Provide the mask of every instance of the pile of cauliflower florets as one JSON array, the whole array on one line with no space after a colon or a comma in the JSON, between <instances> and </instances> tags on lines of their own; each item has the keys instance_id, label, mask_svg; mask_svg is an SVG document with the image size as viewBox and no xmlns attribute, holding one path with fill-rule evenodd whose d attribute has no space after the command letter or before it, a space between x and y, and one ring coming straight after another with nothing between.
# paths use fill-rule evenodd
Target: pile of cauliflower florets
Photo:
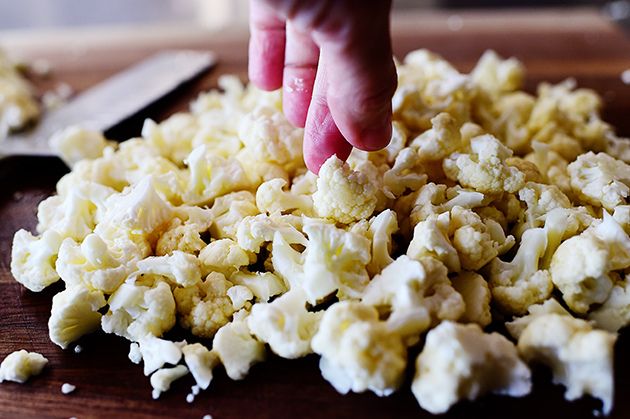
<instances>
[{"instance_id":1,"label":"pile of cauliflower florets","mask_svg":"<svg viewBox=\"0 0 630 419\"><path fill-rule=\"evenodd\" d=\"M21 229L14 237L11 269L16 279L35 293L62 279L66 289L53 297L49 328L51 341L64 348L97 328L130 340L130 360L143 364L157 398L176 379L191 372L199 389L207 389L219 363L231 379L240 380L268 351L289 359L317 353L322 374L340 393L370 391L385 397L401 387L407 368L416 368L411 388L421 407L432 413L446 412L456 402L490 393L520 397L531 392L530 363L546 364L570 401L587 394L602 400L604 413L610 413L613 401L613 348L618 330L630 322L630 205L630 143L599 118L600 97L569 80L557 85L542 84L534 96L519 90L525 72L518 61L487 52L469 75L460 73L442 58L420 49L399 62L392 139L387 149L370 153L354 150L347 162L331 156L316 176L305 169L302 152L303 131L290 125L282 114L280 93L263 93L228 76L219 80L222 90L201 94L188 113L178 113L160 124L147 120L141 136L114 146L99 134L73 127L55 137L55 147L74 168L57 184L57 193L39 204L37 236ZM161 337L178 323L206 344L169 341ZM505 323L508 335L483 331L492 323ZM409 360L409 349L422 348L416 360Z\"/></svg>"},{"instance_id":2,"label":"pile of cauliflower florets","mask_svg":"<svg viewBox=\"0 0 630 419\"><path fill-rule=\"evenodd\" d=\"M4 139L10 132L19 130L38 119L40 115L40 107L34 95L34 90L28 80L24 78L18 69L18 66L8 58L4 51L0 50L0 141Z\"/></svg>"}]
</instances>

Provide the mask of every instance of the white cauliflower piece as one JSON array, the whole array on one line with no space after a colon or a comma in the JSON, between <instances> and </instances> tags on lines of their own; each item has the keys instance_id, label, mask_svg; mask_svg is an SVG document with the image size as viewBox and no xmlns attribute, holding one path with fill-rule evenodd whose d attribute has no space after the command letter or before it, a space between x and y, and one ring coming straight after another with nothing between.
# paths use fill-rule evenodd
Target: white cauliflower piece
<instances>
[{"instance_id":1,"label":"white cauliflower piece","mask_svg":"<svg viewBox=\"0 0 630 419\"><path fill-rule=\"evenodd\" d=\"M409 344L415 343L420 333L427 329L431 324L436 324L443 320L458 320L465 311L465 305L461 295L453 288L447 275L447 271L443 264L432 258L423 258L418 261L410 259L408 256L402 255L389 265L378 275L374 277L367 287L362 298L362 302L376 307L384 314L390 314L387 321L389 329L406 338Z\"/></svg>"},{"instance_id":2,"label":"white cauliflower piece","mask_svg":"<svg viewBox=\"0 0 630 419\"><path fill-rule=\"evenodd\" d=\"M418 157L422 161L439 161L462 148L464 146L460 132L460 126L452 116L447 113L441 113L431 119L432 128L424 132L412 140L408 147L417 150Z\"/></svg>"},{"instance_id":3,"label":"white cauliflower piece","mask_svg":"<svg viewBox=\"0 0 630 419\"><path fill-rule=\"evenodd\" d=\"M519 199L526 204L527 208L524 212L524 220L519 228L523 230L530 228L536 228L544 225L545 215L552 210L556 208L571 208L572 205L568 197L555 185L548 185L532 182L527 182L523 188L518 193Z\"/></svg>"},{"instance_id":4,"label":"white cauliflower piece","mask_svg":"<svg viewBox=\"0 0 630 419\"><path fill-rule=\"evenodd\" d=\"M547 244L547 236L544 229L539 228L526 230L522 237L521 242L516 254L511 262L505 262L497 258L493 259L487 269L489 284L494 300L503 311L513 314L524 314L530 305L539 303L549 298L553 289L550 272L544 269L539 269L540 261L544 255Z\"/></svg>"},{"instance_id":5,"label":"white cauliflower piece","mask_svg":"<svg viewBox=\"0 0 630 419\"><path fill-rule=\"evenodd\" d=\"M313 215L313 200L312 196L304 194L297 194L292 191L286 191L282 190L287 186L287 180L280 178L275 178L262 183L258 188L256 194L256 204L261 213L268 213L266 214L294 212L298 214Z\"/></svg>"},{"instance_id":6,"label":"white cauliflower piece","mask_svg":"<svg viewBox=\"0 0 630 419\"><path fill-rule=\"evenodd\" d=\"M182 350L185 362L199 387L204 390L208 388L213 378L213 369L219 362L218 356L213 352L209 350L203 345L199 343L185 345Z\"/></svg>"},{"instance_id":7,"label":"white cauliflower piece","mask_svg":"<svg viewBox=\"0 0 630 419\"><path fill-rule=\"evenodd\" d=\"M447 188L446 185L430 183L421 188L413 200L410 204L411 209L409 213L412 225L415 226L418 222L423 221L431 215L438 215L442 213L447 212L457 206L470 209L487 205L486 199L485 195L479 192L467 190L460 188Z\"/></svg>"},{"instance_id":8,"label":"white cauliflower piece","mask_svg":"<svg viewBox=\"0 0 630 419\"><path fill-rule=\"evenodd\" d=\"M602 303L606 300L613 287L613 278L610 271L624 269L630 266L630 238L612 216L604 211L604 218L600 223L582 233L563 242L552 256L550 267L551 277L555 285L562 293L564 300L571 309L577 313L586 313L591 305Z\"/></svg>"},{"instance_id":9,"label":"white cauliflower piece","mask_svg":"<svg viewBox=\"0 0 630 419\"><path fill-rule=\"evenodd\" d=\"M465 305L465 310L459 321L469 323L476 323L483 327L489 325L492 320L490 308L491 294L488 284L482 276L474 272L467 271L463 271L451 280L453 288L463 297Z\"/></svg>"},{"instance_id":10,"label":"white cauliflower piece","mask_svg":"<svg viewBox=\"0 0 630 419\"><path fill-rule=\"evenodd\" d=\"M139 344L136 342L131 342L128 354L128 358L129 358L131 362L137 365L138 364L142 361L142 355L140 351Z\"/></svg>"},{"instance_id":11,"label":"white cauliflower piece","mask_svg":"<svg viewBox=\"0 0 630 419\"><path fill-rule=\"evenodd\" d=\"M237 228L245 217L258 215L259 211L255 203L255 197L250 191L239 191L222 196L216 199L211 209L212 223L210 227L210 232L213 238L220 239L227 238L236 239Z\"/></svg>"},{"instance_id":12,"label":"white cauliflower piece","mask_svg":"<svg viewBox=\"0 0 630 419\"><path fill-rule=\"evenodd\" d=\"M382 212L370 220L369 227L367 232L368 236L371 240L371 250L372 256L367 268L368 271L372 276L382 271L382 269L394 261L391 255L393 244L392 235L398 231L397 214L393 211L388 209Z\"/></svg>"},{"instance_id":13,"label":"white cauliflower piece","mask_svg":"<svg viewBox=\"0 0 630 419\"><path fill-rule=\"evenodd\" d=\"M255 261L255 255L242 249L238 244L231 239L221 239L212 241L200 251L198 259L201 263L203 272L207 275L211 272L219 272L227 276L237 271L242 267L247 266Z\"/></svg>"},{"instance_id":14,"label":"white cauliflower piece","mask_svg":"<svg viewBox=\"0 0 630 419\"><path fill-rule=\"evenodd\" d=\"M491 135L482 135L472 139L470 145L471 153L454 153L443 160L443 169L449 179L458 181L462 186L472 188L479 192L488 193L516 192L524 186L525 175L517 169L506 164L505 160L512 156L512 151Z\"/></svg>"},{"instance_id":15,"label":"white cauliflower piece","mask_svg":"<svg viewBox=\"0 0 630 419\"><path fill-rule=\"evenodd\" d=\"M253 294L256 298L257 302L267 303L271 297L285 293L287 290L287 286L282 279L272 272L256 272L252 273L244 271L239 271L230 276L230 280L233 284L247 287Z\"/></svg>"},{"instance_id":16,"label":"white cauliflower piece","mask_svg":"<svg viewBox=\"0 0 630 419\"><path fill-rule=\"evenodd\" d=\"M612 211L617 206L625 204L630 191L630 166L621 160L617 160L606 154L589 152L577 157L576 161L568 165L567 169L570 177L572 190L583 202L602 207Z\"/></svg>"},{"instance_id":17,"label":"white cauliflower piece","mask_svg":"<svg viewBox=\"0 0 630 419\"><path fill-rule=\"evenodd\" d=\"M427 175L422 172L422 168L420 164L420 160L416 151L411 148L405 148L398 154L392 167L383 174L384 193L387 198L394 199L399 197L407 191L416 191L426 183Z\"/></svg>"},{"instance_id":18,"label":"white cauliflower piece","mask_svg":"<svg viewBox=\"0 0 630 419\"><path fill-rule=\"evenodd\" d=\"M479 60L470 75L473 82L487 92L494 94L498 94L515 91L522 86L525 70L521 62L515 58L503 59L494 51L488 49Z\"/></svg>"},{"instance_id":19,"label":"white cauliflower piece","mask_svg":"<svg viewBox=\"0 0 630 419\"><path fill-rule=\"evenodd\" d=\"M73 167L78 161L85 159L94 159L103 155L103 151L108 145L107 141L101 132L87 129L79 126L69 126L62 130L57 132L50 138L49 143L51 148L69 167Z\"/></svg>"},{"instance_id":20,"label":"white cauliflower piece","mask_svg":"<svg viewBox=\"0 0 630 419\"><path fill-rule=\"evenodd\" d=\"M68 287L77 286L82 286L107 293L113 293L127 277L128 270L109 249L106 243L97 234L89 234L80 245L68 237L61 245L56 263L56 270Z\"/></svg>"},{"instance_id":21,"label":"white cauliflower piece","mask_svg":"<svg viewBox=\"0 0 630 419\"><path fill-rule=\"evenodd\" d=\"M239 380L244 378L253 364L264 360L265 356L265 347L263 343L258 341L251 335L247 325L246 312L241 311L235 314L233 321L225 325L218 330L213 341L213 350L217 355L225 368L227 375L233 380Z\"/></svg>"},{"instance_id":22,"label":"white cauliflower piece","mask_svg":"<svg viewBox=\"0 0 630 419\"><path fill-rule=\"evenodd\" d=\"M228 193L244 189L250 189L252 185L247 175L240 162L233 157L226 158L214 154L207 145L200 145L191 152L186 161L190 172L188 187L186 192L183 198L185 203L193 205L202 205L211 203L216 198Z\"/></svg>"},{"instance_id":23,"label":"white cauliflower piece","mask_svg":"<svg viewBox=\"0 0 630 419\"><path fill-rule=\"evenodd\" d=\"M532 321L541 316L549 314L554 314L572 316L556 299L551 298L541 303L532 305L527 309L528 314L522 317L516 318L510 322L505 323L506 328L512 337L518 340L525 329Z\"/></svg>"},{"instance_id":24,"label":"white cauliflower piece","mask_svg":"<svg viewBox=\"0 0 630 419\"><path fill-rule=\"evenodd\" d=\"M413 259L419 259L423 257L433 257L444 263L451 272L459 272L461 269L461 264L457 251L451 242L448 235L450 224L450 213L446 213L432 216L416 225L413 232L413 238L408 247L407 255Z\"/></svg>"},{"instance_id":25,"label":"white cauliflower piece","mask_svg":"<svg viewBox=\"0 0 630 419\"><path fill-rule=\"evenodd\" d=\"M416 373L412 385L412 391L421 407L433 414L446 413L452 405L463 399L473 400L487 393L492 393L514 397L521 397L529 394L531 387L531 373L527 365L519 359L516 347L508 339L497 333L485 334L478 324L463 325L445 321L427 334L425 345L416 362Z\"/></svg>"},{"instance_id":26,"label":"white cauliflower piece","mask_svg":"<svg viewBox=\"0 0 630 419\"><path fill-rule=\"evenodd\" d=\"M102 316L98 311L106 305L106 302L102 292L95 290L90 290L80 285L72 286L57 294L53 297L51 313L48 323L49 335L51 341L64 349L71 343L77 340L84 335L92 332L98 329Z\"/></svg>"},{"instance_id":27,"label":"white cauliflower piece","mask_svg":"<svg viewBox=\"0 0 630 419\"><path fill-rule=\"evenodd\" d=\"M301 288L296 288L280 296L271 303L258 303L253 306L247 321L250 332L263 342L268 343L271 349L281 357L291 359L302 357L312 352L311 347L311 339L317 331L323 312L308 312L306 308L306 296Z\"/></svg>"},{"instance_id":28,"label":"white cauliflower piece","mask_svg":"<svg viewBox=\"0 0 630 419\"><path fill-rule=\"evenodd\" d=\"M188 288L175 288L174 293L180 325L189 330L196 336L211 338L219 328L229 322L234 311L232 302L226 292L232 285L231 281L226 280L223 274L216 272L211 272L204 281Z\"/></svg>"},{"instance_id":29,"label":"white cauliflower piece","mask_svg":"<svg viewBox=\"0 0 630 419\"><path fill-rule=\"evenodd\" d=\"M199 128L197 118L193 115L181 112L175 114L158 124L150 119L145 119L142 129L141 134L146 143L158 150L161 155L178 164L181 165L192 149L192 140Z\"/></svg>"},{"instance_id":30,"label":"white cauliflower piece","mask_svg":"<svg viewBox=\"0 0 630 419\"><path fill-rule=\"evenodd\" d=\"M242 249L259 254L261 246L266 243L272 242L275 232L281 233L287 242L291 244L298 244L305 246L309 243L304 235L289 221L291 217L278 215L272 216L264 214L246 217L239 223L236 235L239 245Z\"/></svg>"},{"instance_id":31,"label":"white cauliflower piece","mask_svg":"<svg viewBox=\"0 0 630 419\"><path fill-rule=\"evenodd\" d=\"M353 171L336 156L331 156L320 168L317 184L317 190L313 195L314 207L319 217L330 218L341 223L348 224L352 222L367 218L374 212L377 202L376 189L362 173Z\"/></svg>"},{"instance_id":32,"label":"white cauliflower piece","mask_svg":"<svg viewBox=\"0 0 630 419\"><path fill-rule=\"evenodd\" d=\"M364 236L337 228L333 225L322 223L313 223L304 226L303 231L308 235L308 244L303 254L303 266L302 274L297 282L306 292L308 302L314 304L337 290L339 298L358 298L369 281L369 277L366 266L370 260L370 241ZM292 279L288 278L289 283L292 283Z\"/></svg>"},{"instance_id":33,"label":"white cauliflower piece","mask_svg":"<svg viewBox=\"0 0 630 419\"><path fill-rule=\"evenodd\" d=\"M63 238L54 230L46 231L40 236L34 236L28 231L22 229L17 231L14 237L11 253L11 272L14 278L28 289L34 292L39 292L48 286L58 281L61 278L55 269L55 265L59 249L62 243Z\"/></svg>"},{"instance_id":34,"label":"white cauliflower piece","mask_svg":"<svg viewBox=\"0 0 630 419\"><path fill-rule=\"evenodd\" d=\"M568 316L559 314L547 314L535 318L523 331L518 341L518 349L521 356L528 362L541 363L551 368L553 375L553 382L566 386L565 396L566 400L574 400L586 394L602 400L604 414L608 415L612 409L614 385L614 373L613 366L614 344L618 335L600 330L594 330L588 322Z\"/></svg>"},{"instance_id":35,"label":"white cauliflower piece","mask_svg":"<svg viewBox=\"0 0 630 419\"><path fill-rule=\"evenodd\" d=\"M172 328L175 324L175 301L169 285L165 282L159 281L152 286L138 285L131 282L124 282L108 300L109 310L101 319L102 329L107 333L113 333L131 340L137 341L149 335L160 336Z\"/></svg>"},{"instance_id":36,"label":"white cauliflower piece","mask_svg":"<svg viewBox=\"0 0 630 419\"><path fill-rule=\"evenodd\" d=\"M4 359L0 365L0 383L4 381L11 381L19 383L25 383L31 376L39 375L48 362L47 358L40 354L35 352L29 352L23 349L22 350L16 351L10 354Z\"/></svg>"},{"instance_id":37,"label":"white cauliflower piece","mask_svg":"<svg viewBox=\"0 0 630 419\"><path fill-rule=\"evenodd\" d=\"M162 339L149 335L139 340L138 344L140 353L144 364L144 375L148 376L162 367L166 364L177 365L182 356L182 345L186 345L185 341L181 344L167 340Z\"/></svg>"},{"instance_id":38,"label":"white cauliflower piece","mask_svg":"<svg viewBox=\"0 0 630 419\"><path fill-rule=\"evenodd\" d=\"M627 275L625 280L621 281L614 285L608 297L601 306L589 313L588 319L594 322L597 327L607 330L611 332L616 332L622 328L630 324L630 282Z\"/></svg>"},{"instance_id":39,"label":"white cauliflower piece","mask_svg":"<svg viewBox=\"0 0 630 419\"><path fill-rule=\"evenodd\" d=\"M165 256L149 257L137 263L137 274L148 274L159 275L167 278L174 284L181 287L191 287L196 285L201 282L201 274L200 261L195 256L179 251L175 251L169 256Z\"/></svg>"},{"instance_id":40,"label":"white cauliflower piece","mask_svg":"<svg viewBox=\"0 0 630 419\"><path fill-rule=\"evenodd\" d=\"M159 398L160 394L169 390L172 383L178 379L183 377L189 373L189 371L187 367L183 365L179 365L172 368L163 368L155 372L150 378L150 382L153 389L153 398L155 399Z\"/></svg>"},{"instance_id":41,"label":"white cauliflower piece","mask_svg":"<svg viewBox=\"0 0 630 419\"><path fill-rule=\"evenodd\" d=\"M380 396L387 396L397 389L402 382L407 359L406 347L399 335L390 331L385 322L379 321L378 311L369 305L354 301L342 301L333 305L324 313L318 330L311 342L313 351L321 355L320 366L323 377L333 385L338 392L345 394L350 391L359 392L370 390Z\"/></svg>"},{"instance_id":42,"label":"white cauliflower piece","mask_svg":"<svg viewBox=\"0 0 630 419\"><path fill-rule=\"evenodd\" d=\"M245 308L249 309L251 306L251 302L254 298L254 295L251 290L247 287L243 285L234 285L228 289L226 294L230 299L232 303L232 306L235 311Z\"/></svg>"},{"instance_id":43,"label":"white cauliflower piece","mask_svg":"<svg viewBox=\"0 0 630 419\"><path fill-rule=\"evenodd\" d=\"M209 216L209 210L205 210L203 215L189 214L178 214L177 218L172 219L156 243L155 250L155 254L159 256L163 256L171 254L175 251L180 251L194 255L198 255L201 250L206 247L206 244L200 235L208 231L212 222ZM189 207L192 209L198 207Z\"/></svg>"}]
</instances>

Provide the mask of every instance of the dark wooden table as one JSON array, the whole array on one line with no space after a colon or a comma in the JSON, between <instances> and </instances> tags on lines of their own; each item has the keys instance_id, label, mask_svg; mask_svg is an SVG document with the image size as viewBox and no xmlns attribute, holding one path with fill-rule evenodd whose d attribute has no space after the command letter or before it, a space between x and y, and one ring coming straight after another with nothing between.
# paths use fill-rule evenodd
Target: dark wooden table
<instances>
[{"instance_id":1,"label":"dark wooden table","mask_svg":"<svg viewBox=\"0 0 630 419\"><path fill-rule=\"evenodd\" d=\"M282 360L271 356L268 362L255 366L248 377L240 382L231 382L219 367L210 390L198 396L193 405L184 400L193 382L190 377L180 380L158 401L152 401L149 382L140 368L127 360L128 345L123 339L102 334L86 337L80 341L84 352L62 351L48 340L47 325L52 296L62 288L58 284L38 295L27 291L12 279L9 269L12 236L18 228L35 229L37 203L54 191L55 182L67 171L56 159L13 159L0 164L0 357L22 348L43 353L51 361L43 374L25 385L6 383L0 384L0 417L5 418L93 418L201 417L209 413L215 418L326 418L349 417L417 418L431 416L419 408L408 387L389 398L379 398L371 393L340 396L320 375L315 356L295 361ZM516 56L526 64L529 74L527 88L531 91L540 80L559 81L570 76L575 77L580 85L596 89L605 99L605 118L618 127L619 133L630 136L630 86L622 84L620 73L630 67L630 42L623 33L590 10L575 11L461 13L464 27L458 31L448 30L448 15L434 14L396 16L393 30L395 51L398 56L418 47L426 47L442 54L463 70L469 70L484 49L491 48L506 56ZM53 77L38 84L43 90L63 80L79 91L161 48L183 47L216 50L221 62L213 73L189 86L165 104L150 109L146 115L159 119L181 108L199 91L215 86L217 74L234 73L244 77L246 70L246 34L239 30L227 30L220 34L210 34L194 29L174 30L166 28L147 32L118 30L80 33L18 34L0 34L0 44L24 58L46 58L54 67ZM572 403L564 402L562 387L550 385L549 372L535 369L533 394L525 398L515 399L492 396L456 405L445 418L526 418L569 417L573 419L590 417L600 403L588 398ZM630 338L627 332L621 334L616 349L616 398L612 418L630 418ZM59 388L65 381L77 385L77 391L63 396ZM137 135L138 121L132 121L120 135Z\"/></svg>"}]
</instances>

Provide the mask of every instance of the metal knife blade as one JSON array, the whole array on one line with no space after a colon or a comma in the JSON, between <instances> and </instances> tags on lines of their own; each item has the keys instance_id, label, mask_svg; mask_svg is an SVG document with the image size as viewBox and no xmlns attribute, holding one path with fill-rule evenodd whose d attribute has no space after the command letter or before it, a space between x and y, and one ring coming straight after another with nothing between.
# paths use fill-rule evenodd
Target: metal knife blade
<instances>
[{"instance_id":1,"label":"metal knife blade","mask_svg":"<svg viewBox=\"0 0 630 419\"><path fill-rule=\"evenodd\" d=\"M68 126L78 124L87 129L105 131L127 119L215 65L216 59L214 53L186 50L176 50L158 53L81 93L67 104L57 110L45 114L35 128L28 132L11 135L0 143L0 158L11 156L54 156L49 144L49 139L55 132Z\"/></svg>"}]
</instances>

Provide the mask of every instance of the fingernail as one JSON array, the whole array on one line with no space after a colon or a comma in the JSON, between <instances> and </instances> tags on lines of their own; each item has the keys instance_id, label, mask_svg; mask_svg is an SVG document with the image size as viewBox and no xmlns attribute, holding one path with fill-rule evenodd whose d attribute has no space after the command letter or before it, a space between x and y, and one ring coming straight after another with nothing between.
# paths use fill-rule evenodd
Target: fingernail
<instances>
[{"instance_id":1,"label":"fingernail","mask_svg":"<svg viewBox=\"0 0 630 419\"><path fill-rule=\"evenodd\" d=\"M375 126L364 129L361 134L360 142L364 151L377 151L387 146L391 139L392 132L391 117L386 119L383 123L380 123Z\"/></svg>"}]
</instances>

